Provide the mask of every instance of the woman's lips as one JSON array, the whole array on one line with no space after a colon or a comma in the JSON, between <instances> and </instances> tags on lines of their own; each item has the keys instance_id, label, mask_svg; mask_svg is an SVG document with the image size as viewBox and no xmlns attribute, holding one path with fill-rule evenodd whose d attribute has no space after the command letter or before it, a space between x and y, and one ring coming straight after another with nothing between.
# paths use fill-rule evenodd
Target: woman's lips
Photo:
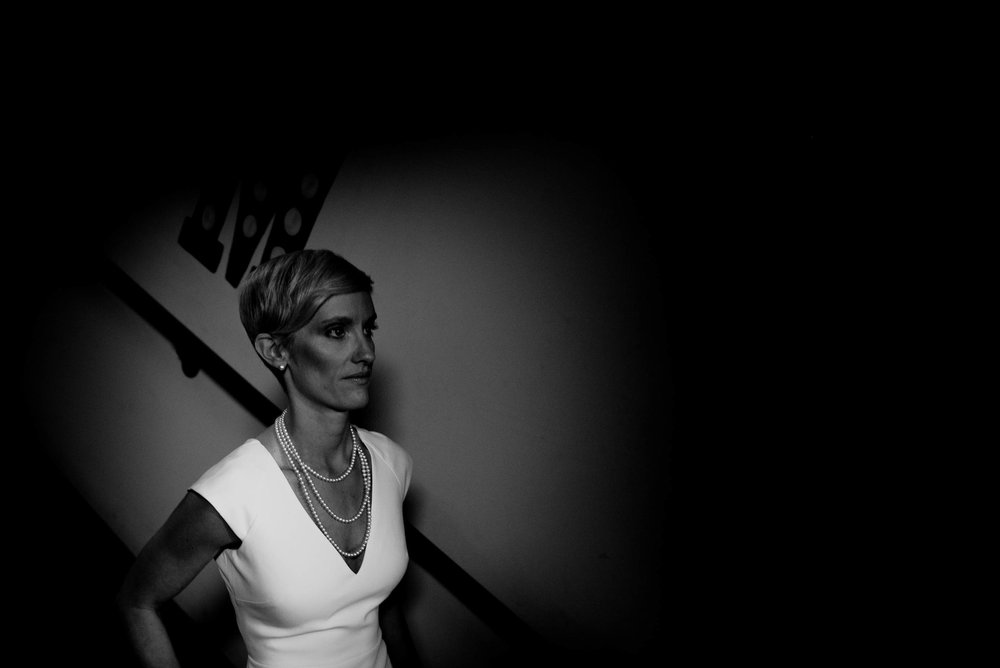
<instances>
[{"instance_id":1,"label":"woman's lips","mask_svg":"<svg viewBox=\"0 0 1000 668\"><path fill-rule=\"evenodd\" d=\"M365 372L344 377L344 379L360 385L367 385L370 381L371 376L371 372Z\"/></svg>"}]
</instances>

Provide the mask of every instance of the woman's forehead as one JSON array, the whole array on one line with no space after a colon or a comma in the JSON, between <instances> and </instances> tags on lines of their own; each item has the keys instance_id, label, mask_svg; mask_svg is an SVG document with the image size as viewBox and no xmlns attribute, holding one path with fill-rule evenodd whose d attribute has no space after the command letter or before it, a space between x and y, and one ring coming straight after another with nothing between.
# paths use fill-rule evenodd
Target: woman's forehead
<instances>
[{"instance_id":1,"label":"woman's forehead","mask_svg":"<svg viewBox=\"0 0 1000 668\"><path fill-rule=\"evenodd\" d=\"M313 320L325 320L336 317L347 317L351 319L365 320L375 316L375 308L370 294L366 292L355 292L330 296L323 301L314 315Z\"/></svg>"}]
</instances>

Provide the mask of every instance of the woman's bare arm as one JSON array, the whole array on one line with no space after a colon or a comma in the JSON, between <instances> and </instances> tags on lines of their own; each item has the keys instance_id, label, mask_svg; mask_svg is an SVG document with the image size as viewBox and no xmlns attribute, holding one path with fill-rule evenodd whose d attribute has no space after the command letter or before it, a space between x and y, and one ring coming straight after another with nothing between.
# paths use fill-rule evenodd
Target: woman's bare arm
<instances>
[{"instance_id":1,"label":"woman's bare arm","mask_svg":"<svg viewBox=\"0 0 1000 668\"><path fill-rule=\"evenodd\" d=\"M125 579L117 599L131 642L143 665L152 668L179 666L174 650L159 614L160 607L181 592L221 550L238 546L240 541L214 507L198 494L189 491L163 525L141 551Z\"/></svg>"}]
</instances>

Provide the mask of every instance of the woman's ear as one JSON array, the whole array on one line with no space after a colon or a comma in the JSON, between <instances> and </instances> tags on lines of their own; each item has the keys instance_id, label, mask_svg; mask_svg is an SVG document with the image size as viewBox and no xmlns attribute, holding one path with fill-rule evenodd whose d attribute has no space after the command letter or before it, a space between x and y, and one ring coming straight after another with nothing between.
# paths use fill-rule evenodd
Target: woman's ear
<instances>
[{"instance_id":1,"label":"woman's ear","mask_svg":"<svg viewBox=\"0 0 1000 668\"><path fill-rule=\"evenodd\" d=\"M269 365L279 370L283 370L287 363L287 353L281 345L270 334L262 333L256 336L254 340L254 346L257 352L264 361Z\"/></svg>"}]
</instances>

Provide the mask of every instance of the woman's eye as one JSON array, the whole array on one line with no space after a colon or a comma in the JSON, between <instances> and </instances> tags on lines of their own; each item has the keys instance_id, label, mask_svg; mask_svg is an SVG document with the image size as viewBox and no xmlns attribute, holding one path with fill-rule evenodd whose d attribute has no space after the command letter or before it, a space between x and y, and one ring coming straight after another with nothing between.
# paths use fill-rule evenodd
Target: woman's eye
<instances>
[{"instance_id":1,"label":"woman's eye","mask_svg":"<svg viewBox=\"0 0 1000 668\"><path fill-rule=\"evenodd\" d=\"M345 334L344 328L340 327L333 327L327 330L327 335L334 338L342 338Z\"/></svg>"},{"instance_id":2,"label":"woman's eye","mask_svg":"<svg viewBox=\"0 0 1000 668\"><path fill-rule=\"evenodd\" d=\"M374 333L378 328L377 324L367 327L364 330L365 335L370 338L373 337Z\"/></svg>"}]
</instances>

